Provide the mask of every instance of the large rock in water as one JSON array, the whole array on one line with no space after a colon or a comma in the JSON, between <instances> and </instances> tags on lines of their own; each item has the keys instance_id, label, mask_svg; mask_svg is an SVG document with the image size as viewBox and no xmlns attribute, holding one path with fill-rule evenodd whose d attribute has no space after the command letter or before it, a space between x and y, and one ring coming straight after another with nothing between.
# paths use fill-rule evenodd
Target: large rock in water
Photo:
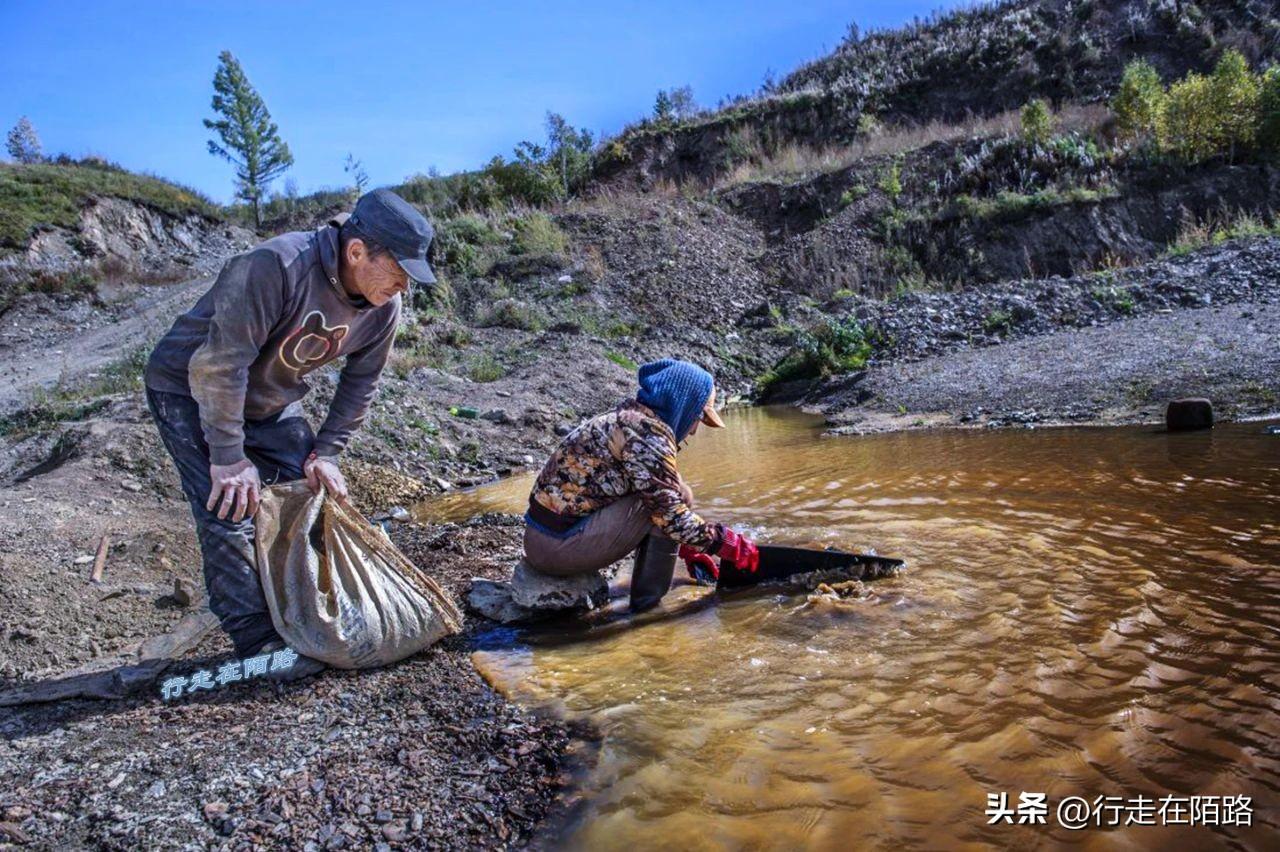
<instances>
[{"instance_id":1,"label":"large rock in water","mask_svg":"<svg viewBox=\"0 0 1280 852\"><path fill-rule=\"evenodd\" d=\"M481 616L503 624L508 624L531 620L536 616L532 611L518 605L512 599L511 584L482 578L473 578L466 599L468 608Z\"/></svg>"},{"instance_id":2,"label":"large rock in water","mask_svg":"<svg viewBox=\"0 0 1280 852\"><path fill-rule=\"evenodd\" d=\"M1166 423L1168 431L1183 431L1209 428L1213 427L1213 412L1210 400L1203 398L1185 398L1171 401L1168 405L1166 411Z\"/></svg>"},{"instance_id":3,"label":"large rock in water","mask_svg":"<svg viewBox=\"0 0 1280 852\"><path fill-rule=\"evenodd\" d=\"M473 611L489 619L505 624L533 621L559 613L591 609L608 603L608 581L598 572L568 577L546 575L529 568L522 559L516 566L510 583L474 577L467 596L467 605Z\"/></svg>"},{"instance_id":4,"label":"large rock in water","mask_svg":"<svg viewBox=\"0 0 1280 852\"><path fill-rule=\"evenodd\" d=\"M608 581L597 571L565 577L542 574L529 567L522 559L515 568L511 582L513 599L516 604L536 611L548 611L589 609L608 602Z\"/></svg>"}]
</instances>

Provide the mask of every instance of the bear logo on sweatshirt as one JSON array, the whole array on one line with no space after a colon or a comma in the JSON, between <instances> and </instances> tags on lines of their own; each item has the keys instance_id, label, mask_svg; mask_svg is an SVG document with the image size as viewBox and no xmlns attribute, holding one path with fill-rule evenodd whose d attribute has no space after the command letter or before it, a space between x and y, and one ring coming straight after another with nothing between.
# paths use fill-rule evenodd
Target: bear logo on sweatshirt
<instances>
[{"instance_id":1,"label":"bear logo on sweatshirt","mask_svg":"<svg viewBox=\"0 0 1280 852\"><path fill-rule=\"evenodd\" d=\"M322 312L315 310L306 316L301 326L292 331L282 342L279 349L279 359L289 368L298 372L305 372L315 368L337 356L339 348L349 329L348 325L327 326L325 317Z\"/></svg>"}]
</instances>

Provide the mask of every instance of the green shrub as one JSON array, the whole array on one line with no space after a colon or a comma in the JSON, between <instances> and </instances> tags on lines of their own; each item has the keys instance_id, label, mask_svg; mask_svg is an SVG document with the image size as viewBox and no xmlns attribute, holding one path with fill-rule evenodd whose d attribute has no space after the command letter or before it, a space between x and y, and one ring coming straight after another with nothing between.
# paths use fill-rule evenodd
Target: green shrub
<instances>
[{"instance_id":1,"label":"green shrub","mask_svg":"<svg viewBox=\"0 0 1280 852\"><path fill-rule=\"evenodd\" d=\"M421 367L442 367L449 361L435 341L418 338L401 347L397 339L397 345L393 350L391 360L392 371L397 377L404 379Z\"/></svg>"},{"instance_id":2,"label":"green shrub","mask_svg":"<svg viewBox=\"0 0 1280 852\"><path fill-rule=\"evenodd\" d=\"M1006 334L1012 329L1013 321L1011 314L1006 311L997 309L993 311L984 319L983 324L984 331L989 334Z\"/></svg>"},{"instance_id":3,"label":"green shrub","mask_svg":"<svg viewBox=\"0 0 1280 852\"><path fill-rule=\"evenodd\" d=\"M1053 137L1048 144L1048 149L1054 158L1074 167L1091 168L1103 157L1094 140L1072 133Z\"/></svg>"},{"instance_id":4,"label":"green shrub","mask_svg":"<svg viewBox=\"0 0 1280 852\"><path fill-rule=\"evenodd\" d=\"M763 158L763 151L753 131L749 127L735 129L726 134L724 141L725 159L729 165L752 161L757 161Z\"/></svg>"},{"instance_id":5,"label":"green shrub","mask_svg":"<svg viewBox=\"0 0 1280 852\"><path fill-rule=\"evenodd\" d=\"M606 351L605 356L607 359L629 371L634 371L638 369L636 362L624 355L613 351Z\"/></svg>"},{"instance_id":6,"label":"green shrub","mask_svg":"<svg viewBox=\"0 0 1280 852\"><path fill-rule=\"evenodd\" d=\"M1147 62L1141 59L1132 61L1125 67L1119 89L1111 104L1116 117L1117 127L1122 136L1128 138L1142 138L1154 134L1158 112L1165 93L1158 72Z\"/></svg>"},{"instance_id":7,"label":"green shrub","mask_svg":"<svg viewBox=\"0 0 1280 852\"><path fill-rule=\"evenodd\" d=\"M403 347L407 347L417 343L422 339L421 327L415 323L402 323L397 327L394 337L394 349L399 349Z\"/></svg>"},{"instance_id":8,"label":"green shrub","mask_svg":"<svg viewBox=\"0 0 1280 852\"><path fill-rule=\"evenodd\" d=\"M612 140L602 148L598 156L601 163L625 163L630 161L632 157L629 149L618 140Z\"/></svg>"},{"instance_id":9,"label":"green shrub","mask_svg":"<svg viewBox=\"0 0 1280 852\"><path fill-rule=\"evenodd\" d=\"M1172 84L1158 111L1156 124L1157 140L1161 152L1192 164L1221 154L1234 157L1239 150L1251 148L1256 141L1260 122L1260 88L1258 78L1251 73L1243 56L1234 49L1223 54L1210 77L1192 73Z\"/></svg>"},{"instance_id":10,"label":"green shrub","mask_svg":"<svg viewBox=\"0 0 1280 852\"><path fill-rule=\"evenodd\" d=\"M1041 99L1036 98L1030 101L1022 108L1020 116L1022 138L1030 144L1041 145L1047 143L1053 132L1053 119L1047 104Z\"/></svg>"},{"instance_id":11,"label":"green shrub","mask_svg":"<svg viewBox=\"0 0 1280 852\"><path fill-rule=\"evenodd\" d=\"M1244 56L1238 51L1232 49L1224 52L1210 77L1214 112L1217 117L1218 147L1233 157L1237 148L1249 148L1256 142L1259 114L1259 79L1252 73Z\"/></svg>"},{"instance_id":12,"label":"green shrub","mask_svg":"<svg viewBox=\"0 0 1280 852\"><path fill-rule=\"evenodd\" d=\"M1275 153L1280 152L1280 66L1272 66L1263 76L1260 83L1258 142L1263 149Z\"/></svg>"},{"instance_id":13,"label":"green shrub","mask_svg":"<svg viewBox=\"0 0 1280 852\"><path fill-rule=\"evenodd\" d=\"M505 298L497 301L484 314L477 323L482 327L499 327L531 331L540 330L544 324L541 314L534 308L515 299Z\"/></svg>"},{"instance_id":14,"label":"green shrub","mask_svg":"<svg viewBox=\"0 0 1280 852\"><path fill-rule=\"evenodd\" d=\"M567 249L567 239L564 233L549 216L540 212L531 212L514 222L515 238L512 253L529 255L546 254L563 254Z\"/></svg>"},{"instance_id":15,"label":"green shrub","mask_svg":"<svg viewBox=\"0 0 1280 852\"><path fill-rule=\"evenodd\" d=\"M839 202L841 208L846 207L858 200L864 197L869 193L869 189L863 184L857 184L850 187L843 192L840 197Z\"/></svg>"},{"instance_id":16,"label":"green shrub","mask_svg":"<svg viewBox=\"0 0 1280 852\"><path fill-rule=\"evenodd\" d=\"M465 326L451 322L444 326L437 332L436 339L442 344L457 349L463 348L471 344L473 337L471 330Z\"/></svg>"},{"instance_id":17,"label":"green shrub","mask_svg":"<svg viewBox=\"0 0 1280 852\"><path fill-rule=\"evenodd\" d=\"M582 279L573 279L560 287L557 291L558 296L564 298L570 298L588 293L591 289L590 283Z\"/></svg>"},{"instance_id":18,"label":"green shrub","mask_svg":"<svg viewBox=\"0 0 1280 852\"><path fill-rule=\"evenodd\" d=\"M882 122L873 114L869 113L860 114L856 124L857 134L861 136L870 136L879 133L883 128Z\"/></svg>"},{"instance_id":19,"label":"green shrub","mask_svg":"<svg viewBox=\"0 0 1280 852\"><path fill-rule=\"evenodd\" d=\"M896 202L902 191L900 165L895 161L881 172L878 182L878 186L891 200Z\"/></svg>"},{"instance_id":20,"label":"green shrub","mask_svg":"<svg viewBox=\"0 0 1280 852\"><path fill-rule=\"evenodd\" d=\"M777 383L806 378L819 378L862 369L873 352L873 347L858 322L852 319L824 321L814 328L797 332L791 349L758 382L758 392L763 393Z\"/></svg>"},{"instance_id":21,"label":"green shrub","mask_svg":"<svg viewBox=\"0 0 1280 852\"><path fill-rule=\"evenodd\" d=\"M1217 245L1232 239L1266 236L1280 236L1280 218L1270 225L1264 217L1245 211L1240 211L1229 217L1212 217L1202 220L1187 218L1181 224L1178 234L1167 250L1169 255L1182 256L1210 245Z\"/></svg>"},{"instance_id":22,"label":"green shrub","mask_svg":"<svg viewBox=\"0 0 1280 852\"><path fill-rule=\"evenodd\" d=\"M646 327L640 321L631 321L619 319L614 314L607 314L597 309L587 308L570 315L570 319L577 323L584 333L611 339L640 336Z\"/></svg>"},{"instance_id":23,"label":"green shrub","mask_svg":"<svg viewBox=\"0 0 1280 852\"><path fill-rule=\"evenodd\" d=\"M138 392L142 386L142 379L151 346L143 345L129 349L122 357L73 382L61 380L52 388L37 388L22 409L0 418L0 435L7 436L37 433L55 426L60 422L82 420L104 409L110 402L103 397Z\"/></svg>"},{"instance_id":24,"label":"green shrub","mask_svg":"<svg viewBox=\"0 0 1280 852\"><path fill-rule=\"evenodd\" d=\"M16 299L27 293L37 292L49 294L64 294L80 296L89 296L96 292L97 281L89 266L77 266L64 270L56 270L32 267L0 267L0 311L7 309Z\"/></svg>"},{"instance_id":25,"label":"green shrub","mask_svg":"<svg viewBox=\"0 0 1280 852\"><path fill-rule=\"evenodd\" d=\"M882 267L886 274L892 276L903 276L918 273L922 271L916 257L906 246L892 244L882 249L880 256Z\"/></svg>"},{"instance_id":26,"label":"green shrub","mask_svg":"<svg viewBox=\"0 0 1280 852\"><path fill-rule=\"evenodd\" d=\"M1093 297L1102 305L1107 306L1120 313L1127 314L1132 314L1136 306L1133 296L1129 289L1117 287L1113 284L1104 286L1100 285L1094 288L1092 292Z\"/></svg>"},{"instance_id":27,"label":"green shrub","mask_svg":"<svg viewBox=\"0 0 1280 852\"><path fill-rule=\"evenodd\" d=\"M443 220L438 223L436 241L432 251L449 268L463 275L472 276L485 274L500 251L498 247L506 244L506 237L492 226L487 218L474 214L465 214Z\"/></svg>"},{"instance_id":28,"label":"green shrub","mask_svg":"<svg viewBox=\"0 0 1280 852\"><path fill-rule=\"evenodd\" d=\"M945 289L942 283L927 276L924 271L917 266L915 269L906 271L898 276L890 295L890 299L899 299L911 292L939 292Z\"/></svg>"},{"instance_id":29,"label":"green shrub","mask_svg":"<svg viewBox=\"0 0 1280 852\"><path fill-rule=\"evenodd\" d=\"M994 198L976 198L966 195L958 196L949 211L961 216L976 219L989 219L999 221L1014 221L1041 210L1047 210L1059 205L1082 203L1096 203L1104 199L1115 197L1119 193L1113 186L1101 186L1096 189L1073 187L1066 190L1046 189L1033 193L1001 192Z\"/></svg>"},{"instance_id":30,"label":"green shrub","mask_svg":"<svg viewBox=\"0 0 1280 852\"><path fill-rule=\"evenodd\" d=\"M1213 97L1211 81L1206 77L1193 73L1171 85L1166 98L1162 101L1157 118L1157 140L1161 151L1187 162L1196 162L1218 153L1216 123L1212 113Z\"/></svg>"},{"instance_id":31,"label":"green shrub","mask_svg":"<svg viewBox=\"0 0 1280 852\"><path fill-rule=\"evenodd\" d=\"M486 383L497 381L506 375L506 370L491 354L483 353L470 359L467 366L468 376L473 382Z\"/></svg>"}]
</instances>

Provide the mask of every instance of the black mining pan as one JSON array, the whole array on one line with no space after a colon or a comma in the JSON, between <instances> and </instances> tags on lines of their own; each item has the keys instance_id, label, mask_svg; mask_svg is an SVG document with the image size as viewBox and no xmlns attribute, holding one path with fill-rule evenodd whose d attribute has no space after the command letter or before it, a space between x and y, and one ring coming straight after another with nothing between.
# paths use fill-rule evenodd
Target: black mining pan
<instances>
[{"instance_id":1,"label":"black mining pan","mask_svg":"<svg viewBox=\"0 0 1280 852\"><path fill-rule=\"evenodd\" d=\"M851 553L832 549L824 550L774 545L759 545L760 559L758 570L751 573L741 570L729 560L720 560L720 571L717 588L730 589L746 587L810 572L845 571L849 569L861 569L847 571L850 579L873 579L897 572L905 564L903 560L871 555Z\"/></svg>"},{"instance_id":2,"label":"black mining pan","mask_svg":"<svg viewBox=\"0 0 1280 852\"><path fill-rule=\"evenodd\" d=\"M749 573L740 570L728 560L720 560L720 575L714 591L704 592L695 597L673 602L675 591L657 608L636 615L626 610L626 596L616 597L611 605L590 611L566 622L551 622L523 630L502 629L484 640L494 648L517 641L543 646L599 640L642 625L687 616L716 605L727 594L752 594L749 590L771 584L778 589L787 589L789 581L798 589L810 589L819 582L835 582L845 580L872 580L897 574L905 564L903 560L864 554L773 545L760 545L760 564L757 572ZM812 572L814 577L801 577Z\"/></svg>"}]
</instances>

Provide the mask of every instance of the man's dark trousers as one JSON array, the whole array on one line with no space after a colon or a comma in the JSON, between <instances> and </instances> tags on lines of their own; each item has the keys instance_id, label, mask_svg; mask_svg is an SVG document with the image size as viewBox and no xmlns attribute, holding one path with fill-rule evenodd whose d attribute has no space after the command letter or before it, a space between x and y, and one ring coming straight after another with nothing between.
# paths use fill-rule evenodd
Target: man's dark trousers
<instances>
[{"instance_id":1,"label":"man's dark trousers","mask_svg":"<svg viewBox=\"0 0 1280 852\"><path fill-rule=\"evenodd\" d=\"M254 547L254 523L250 517L236 523L229 518L222 520L205 508L211 488L209 449L202 433L197 402L189 396L146 389L147 401L165 447L173 459L192 512L203 557L204 575L210 608L232 640L239 655L250 656L266 642L279 639L271 620L259 577ZM257 466L263 485L304 478L302 466L313 447L314 435L297 402L270 419L244 421L244 449L246 457Z\"/></svg>"}]
</instances>

